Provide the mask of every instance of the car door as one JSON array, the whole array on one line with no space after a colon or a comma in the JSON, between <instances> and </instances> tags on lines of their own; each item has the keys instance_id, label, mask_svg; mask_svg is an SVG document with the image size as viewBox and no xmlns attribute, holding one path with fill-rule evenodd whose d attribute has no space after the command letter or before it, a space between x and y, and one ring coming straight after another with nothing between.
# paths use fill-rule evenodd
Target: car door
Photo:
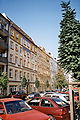
<instances>
[{"instance_id":1,"label":"car door","mask_svg":"<svg viewBox=\"0 0 80 120\"><path fill-rule=\"evenodd\" d=\"M50 114L54 116L55 116L55 109L57 109L53 106L56 106L52 104L50 100L44 99L42 99L39 107L39 111L40 111L46 114Z\"/></svg>"}]
</instances>

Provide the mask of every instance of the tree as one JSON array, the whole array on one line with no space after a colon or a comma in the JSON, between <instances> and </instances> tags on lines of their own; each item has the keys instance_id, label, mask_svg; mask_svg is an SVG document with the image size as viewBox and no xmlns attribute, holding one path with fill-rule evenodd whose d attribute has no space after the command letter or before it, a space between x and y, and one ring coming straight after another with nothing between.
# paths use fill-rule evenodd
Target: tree
<instances>
[{"instance_id":1,"label":"tree","mask_svg":"<svg viewBox=\"0 0 80 120\"><path fill-rule=\"evenodd\" d=\"M58 50L59 56L59 61L63 69L64 68L66 71L67 72L71 72L73 77L77 80L79 81L80 79L80 25L79 21L75 19L76 16L75 9L71 9L70 4L70 2L66 3L67 2L62 2L61 6L62 8L63 13L62 14L63 19L60 23L60 32L59 39L60 37L59 43L60 45Z\"/></svg>"},{"instance_id":2,"label":"tree","mask_svg":"<svg viewBox=\"0 0 80 120\"><path fill-rule=\"evenodd\" d=\"M7 73L3 72L0 77L0 86L1 86L3 91L3 95L6 95L7 94L6 89L7 91L7 86L9 81L8 78Z\"/></svg>"},{"instance_id":3,"label":"tree","mask_svg":"<svg viewBox=\"0 0 80 120\"><path fill-rule=\"evenodd\" d=\"M22 79L21 84L23 88L25 88L27 84L27 78L26 80L25 75Z\"/></svg>"},{"instance_id":4,"label":"tree","mask_svg":"<svg viewBox=\"0 0 80 120\"><path fill-rule=\"evenodd\" d=\"M57 71L55 78L56 78L55 85L55 86L57 89L61 89L68 85L67 82L65 78L64 72L60 69L58 69L58 73Z\"/></svg>"},{"instance_id":5,"label":"tree","mask_svg":"<svg viewBox=\"0 0 80 120\"><path fill-rule=\"evenodd\" d=\"M26 87L27 89L27 94L28 96L28 92L29 80L26 79L25 76L22 78L21 84L23 89L24 88Z\"/></svg>"},{"instance_id":6,"label":"tree","mask_svg":"<svg viewBox=\"0 0 80 120\"><path fill-rule=\"evenodd\" d=\"M35 84L36 88L38 89L40 84L38 79L36 79Z\"/></svg>"}]
</instances>

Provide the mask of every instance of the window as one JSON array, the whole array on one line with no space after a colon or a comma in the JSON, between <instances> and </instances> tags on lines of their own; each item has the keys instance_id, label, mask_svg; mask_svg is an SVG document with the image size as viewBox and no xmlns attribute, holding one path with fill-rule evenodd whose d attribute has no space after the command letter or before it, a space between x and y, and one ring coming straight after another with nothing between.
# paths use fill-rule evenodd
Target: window
<instances>
[{"instance_id":1,"label":"window","mask_svg":"<svg viewBox=\"0 0 80 120\"><path fill-rule=\"evenodd\" d=\"M3 103L1 101L0 104L0 109L4 109Z\"/></svg>"},{"instance_id":2,"label":"window","mask_svg":"<svg viewBox=\"0 0 80 120\"><path fill-rule=\"evenodd\" d=\"M51 102L45 99L42 99L41 104L41 106L48 107L52 107L54 106L50 103Z\"/></svg>"},{"instance_id":3,"label":"window","mask_svg":"<svg viewBox=\"0 0 80 120\"><path fill-rule=\"evenodd\" d=\"M15 80L19 79L18 78L18 72L19 71L15 70Z\"/></svg>"},{"instance_id":4,"label":"window","mask_svg":"<svg viewBox=\"0 0 80 120\"><path fill-rule=\"evenodd\" d=\"M10 62L13 62L13 56L14 55L10 54Z\"/></svg>"},{"instance_id":5,"label":"window","mask_svg":"<svg viewBox=\"0 0 80 120\"><path fill-rule=\"evenodd\" d=\"M29 73L27 73L27 78L29 78Z\"/></svg>"},{"instance_id":6,"label":"window","mask_svg":"<svg viewBox=\"0 0 80 120\"><path fill-rule=\"evenodd\" d=\"M27 58L29 58L30 57L30 53L28 51L27 53Z\"/></svg>"},{"instance_id":7,"label":"window","mask_svg":"<svg viewBox=\"0 0 80 120\"><path fill-rule=\"evenodd\" d=\"M26 56L26 50L24 50L24 56Z\"/></svg>"},{"instance_id":8,"label":"window","mask_svg":"<svg viewBox=\"0 0 80 120\"><path fill-rule=\"evenodd\" d=\"M33 106L39 106L40 99L38 98L36 98L27 103L30 105Z\"/></svg>"},{"instance_id":9,"label":"window","mask_svg":"<svg viewBox=\"0 0 80 120\"><path fill-rule=\"evenodd\" d=\"M14 44L11 40L10 42L10 48L13 49L14 49Z\"/></svg>"},{"instance_id":10,"label":"window","mask_svg":"<svg viewBox=\"0 0 80 120\"><path fill-rule=\"evenodd\" d=\"M34 53L34 46L32 46L32 50Z\"/></svg>"},{"instance_id":11,"label":"window","mask_svg":"<svg viewBox=\"0 0 80 120\"><path fill-rule=\"evenodd\" d=\"M24 44L26 47L26 42L27 42L25 38L24 40Z\"/></svg>"},{"instance_id":12,"label":"window","mask_svg":"<svg viewBox=\"0 0 80 120\"><path fill-rule=\"evenodd\" d=\"M24 72L24 76L26 79L26 72Z\"/></svg>"},{"instance_id":13,"label":"window","mask_svg":"<svg viewBox=\"0 0 80 120\"><path fill-rule=\"evenodd\" d=\"M20 66L22 66L22 59L20 57Z\"/></svg>"},{"instance_id":14,"label":"window","mask_svg":"<svg viewBox=\"0 0 80 120\"><path fill-rule=\"evenodd\" d=\"M31 43L27 42L27 47L30 48L30 44Z\"/></svg>"},{"instance_id":15,"label":"window","mask_svg":"<svg viewBox=\"0 0 80 120\"><path fill-rule=\"evenodd\" d=\"M21 46L22 44L23 38L21 36L20 41Z\"/></svg>"},{"instance_id":16,"label":"window","mask_svg":"<svg viewBox=\"0 0 80 120\"><path fill-rule=\"evenodd\" d=\"M20 38L19 37L19 34L16 34L16 39Z\"/></svg>"},{"instance_id":17,"label":"window","mask_svg":"<svg viewBox=\"0 0 80 120\"><path fill-rule=\"evenodd\" d=\"M13 76L13 69L9 69L9 77L12 78Z\"/></svg>"},{"instance_id":18,"label":"window","mask_svg":"<svg viewBox=\"0 0 80 120\"><path fill-rule=\"evenodd\" d=\"M19 57L15 56L15 64L19 65L18 64L18 58Z\"/></svg>"},{"instance_id":19,"label":"window","mask_svg":"<svg viewBox=\"0 0 80 120\"><path fill-rule=\"evenodd\" d=\"M18 52L18 46L19 45L15 44L15 51Z\"/></svg>"},{"instance_id":20,"label":"window","mask_svg":"<svg viewBox=\"0 0 80 120\"><path fill-rule=\"evenodd\" d=\"M22 71L20 71L20 81L22 78Z\"/></svg>"},{"instance_id":21,"label":"window","mask_svg":"<svg viewBox=\"0 0 80 120\"><path fill-rule=\"evenodd\" d=\"M24 66L26 66L26 60L24 60Z\"/></svg>"},{"instance_id":22,"label":"window","mask_svg":"<svg viewBox=\"0 0 80 120\"><path fill-rule=\"evenodd\" d=\"M22 57L22 47L20 47L20 54Z\"/></svg>"},{"instance_id":23,"label":"window","mask_svg":"<svg viewBox=\"0 0 80 120\"><path fill-rule=\"evenodd\" d=\"M11 36L15 37L14 36L14 30L11 30Z\"/></svg>"}]
</instances>

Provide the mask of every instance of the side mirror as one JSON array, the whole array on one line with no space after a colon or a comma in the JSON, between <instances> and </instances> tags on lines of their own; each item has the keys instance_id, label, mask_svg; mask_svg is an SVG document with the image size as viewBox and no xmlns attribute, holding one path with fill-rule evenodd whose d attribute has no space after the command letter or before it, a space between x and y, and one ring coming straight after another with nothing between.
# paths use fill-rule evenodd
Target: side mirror
<instances>
[{"instance_id":1,"label":"side mirror","mask_svg":"<svg viewBox=\"0 0 80 120\"><path fill-rule=\"evenodd\" d=\"M0 110L0 115L3 114L4 114L4 110Z\"/></svg>"}]
</instances>

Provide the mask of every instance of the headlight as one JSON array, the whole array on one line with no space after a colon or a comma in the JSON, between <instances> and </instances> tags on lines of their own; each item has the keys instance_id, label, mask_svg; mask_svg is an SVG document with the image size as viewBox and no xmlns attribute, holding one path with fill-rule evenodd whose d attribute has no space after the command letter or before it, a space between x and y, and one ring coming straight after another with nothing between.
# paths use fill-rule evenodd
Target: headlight
<instances>
[{"instance_id":1,"label":"headlight","mask_svg":"<svg viewBox=\"0 0 80 120\"><path fill-rule=\"evenodd\" d=\"M50 118L47 120L52 120Z\"/></svg>"}]
</instances>

